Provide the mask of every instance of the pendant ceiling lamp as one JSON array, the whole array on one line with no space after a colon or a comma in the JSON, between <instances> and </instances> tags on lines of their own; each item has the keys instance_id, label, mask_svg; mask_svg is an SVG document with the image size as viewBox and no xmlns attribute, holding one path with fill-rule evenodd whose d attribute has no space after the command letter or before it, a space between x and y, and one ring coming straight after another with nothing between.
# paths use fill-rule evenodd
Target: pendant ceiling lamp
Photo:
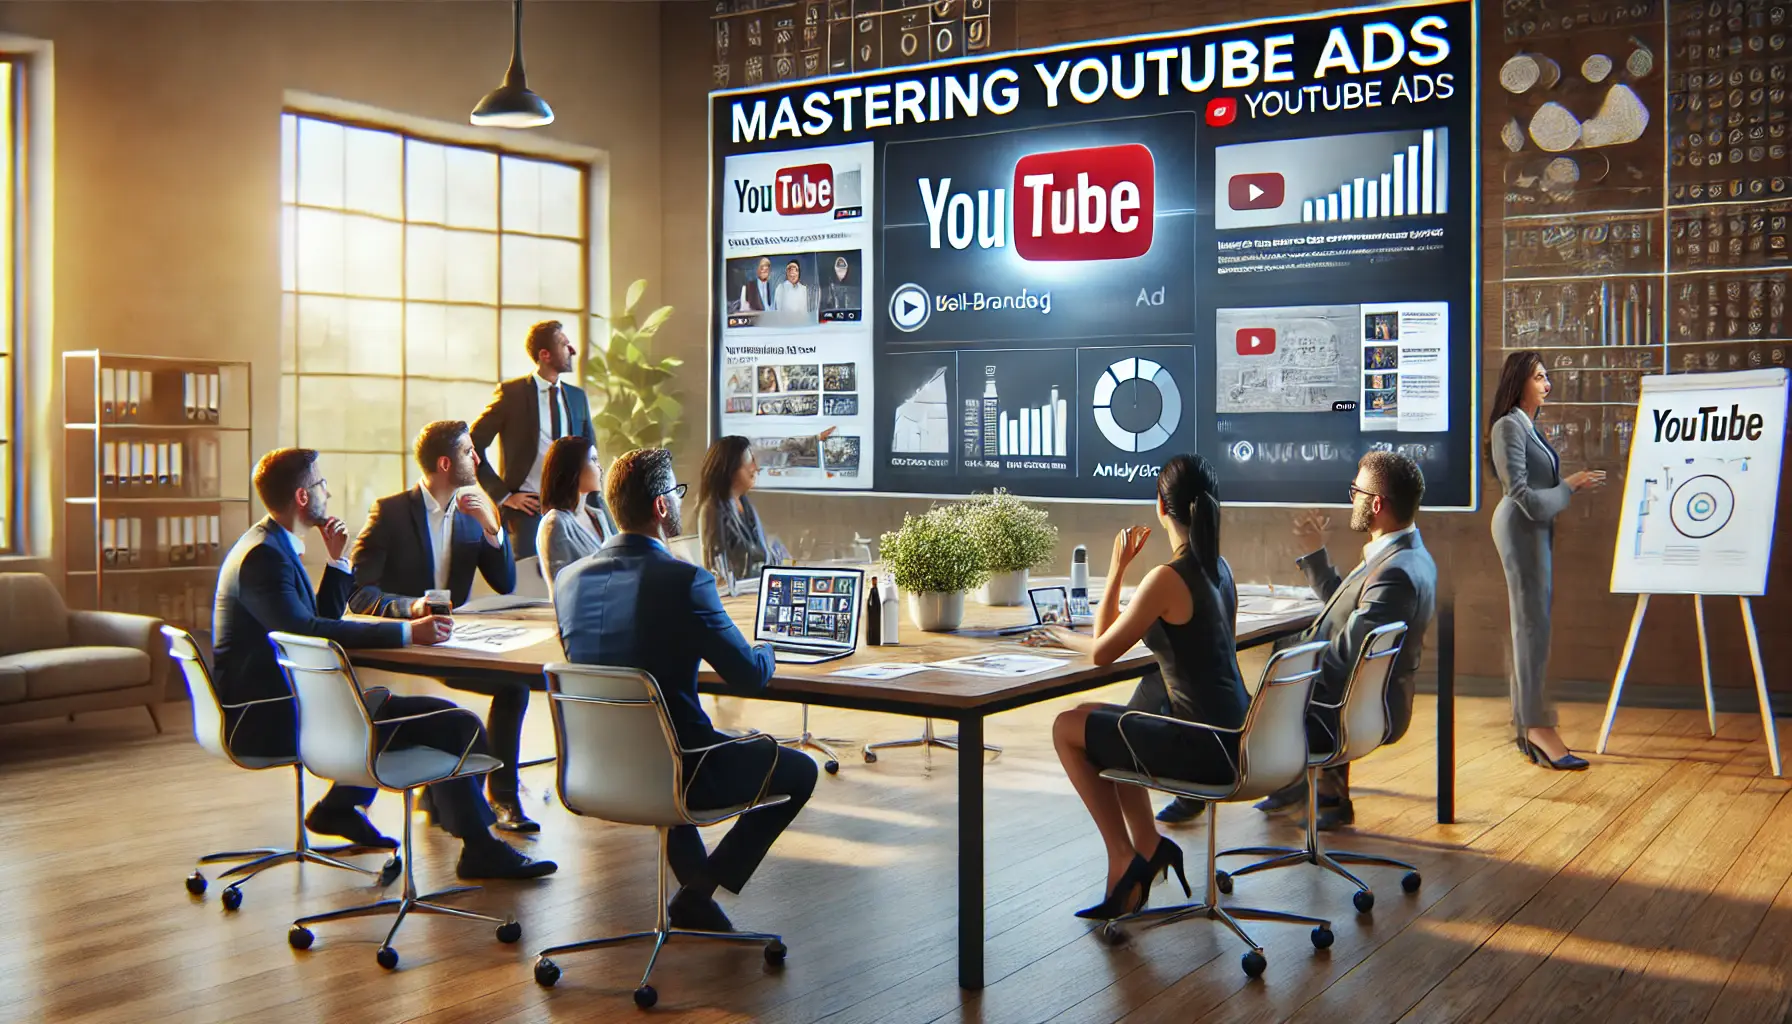
<instances>
[{"instance_id":1,"label":"pendant ceiling lamp","mask_svg":"<svg viewBox=\"0 0 1792 1024\"><path fill-rule=\"evenodd\" d=\"M554 119L554 114L547 102L527 87L522 55L522 0L514 0L513 48L510 62L503 84L482 98L470 114L470 122L475 125L511 128L528 128L550 124Z\"/></svg>"}]
</instances>

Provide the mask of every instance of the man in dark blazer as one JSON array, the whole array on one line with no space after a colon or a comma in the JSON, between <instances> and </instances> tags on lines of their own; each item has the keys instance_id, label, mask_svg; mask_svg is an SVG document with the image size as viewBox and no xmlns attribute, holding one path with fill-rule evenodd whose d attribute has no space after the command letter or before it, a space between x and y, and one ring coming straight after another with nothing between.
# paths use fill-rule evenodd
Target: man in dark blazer
<instances>
[{"instance_id":1,"label":"man in dark blazer","mask_svg":"<svg viewBox=\"0 0 1792 1024\"><path fill-rule=\"evenodd\" d=\"M1423 473L1413 459L1393 452L1373 451L1363 457L1349 491L1352 503L1350 530L1370 535L1360 563L1347 575L1341 575L1330 559L1322 538L1330 519L1310 512L1296 521L1296 535L1307 554L1296 561L1326 607L1299 642L1328 641L1313 699L1335 704L1340 700L1367 635L1378 627L1404 621L1408 628L1386 692L1389 732L1384 742L1391 743L1403 737L1411 721L1417 668L1435 607L1436 567L1414 522L1424 490ZM1328 830L1355 821L1348 785L1349 765L1327 770L1320 784L1318 828ZM1315 752L1335 749L1337 713L1315 708L1309 713L1309 740ZM1304 802L1306 795L1302 781L1258 803L1259 808L1270 812Z\"/></svg>"},{"instance_id":2,"label":"man in dark blazer","mask_svg":"<svg viewBox=\"0 0 1792 1024\"><path fill-rule=\"evenodd\" d=\"M327 638L346 647L388 647L439 643L451 634L450 619L421 613L397 622L343 621L353 581L342 553L348 537L341 519L328 515L329 490L317 467L317 451L288 447L263 456L254 472L254 486L269 515L238 540L221 567L214 609L214 679L221 701L228 705L274 699L231 711L226 722L232 750L245 755L290 756L297 750L297 711L268 635L283 632ZM554 871L553 862L531 860L494 837L487 829L493 819L474 778L461 778L429 787L449 831L464 841L458 872L465 878L534 878ZM375 794L369 789L337 785L308 813L305 824L312 831L372 847L396 848L397 844L374 829L363 813ZM472 741L476 750L484 750L483 729L468 737L466 720L410 721L387 736L388 749L430 747L459 754ZM456 706L434 697L395 696L381 688L369 688L363 696L375 721L406 718ZM314 595L303 562L303 534L315 529L321 535L329 563Z\"/></svg>"},{"instance_id":3,"label":"man in dark blazer","mask_svg":"<svg viewBox=\"0 0 1792 1024\"><path fill-rule=\"evenodd\" d=\"M533 374L500 383L488 405L471 426L472 444L478 456L477 482L500 508L500 515L516 560L536 556L536 534L543 513L540 497L543 463L548 447L561 436L580 435L597 444L587 394L573 382L575 352L559 321L544 321L532 326L526 342L536 370ZM494 438L500 439L501 470L493 467L487 452Z\"/></svg>"},{"instance_id":4,"label":"man in dark blazer","mask_svg":"<svg viewBox=\"0 0 1792 1024\"><path fill-rule=\"evenodd\" d=\"M668 906L674 928L732 931L731 923L712 897L717 886L738 894L774 842L807 802L818 775L814 761L762 734L736 738L715 730L700 703L697 685L698 661L707 661L728 685L747 695L763 690L774 673L774 657L768 644L750 646L721 606L714 578L708 571L671 556L663 541L680 533L683 486L676 483L669 451L643 448L619 457L606 480L609 503L622 531L594 554L563 569L555 579L555 604L567 659L575 663L638 668L651 674L664 694L684 761L686 803L693 809L725 808L752 801L761 794L789 796L788 802L743 814L711 854L706 852L697 828L683 825L670 831L667 858L682 886Z\"/></svg>"},{"instance_id":5,"label":"man in dark blazer","mask_svg":"<svg viewBox=\"0 0 1792 1024\"><path fill-rule=\"evenodd\" d=\"M443 420L425 426L414 444L414 455L424 474L418 486L375 501L354 546L352 557L356 586L348 602L351 610L363 614L405 618L427 611L425 596L429 590L448 590L453 608L467 603L476 570L497 594L514 590L517 569L492 504L474 484L478 462L465 421ZM509 674L458 672L442 677L446 685L492 697L486 726L493 753L504 765L487 777L487 791L501 831L536 832L540 827L523 812L519 796L520 737L529 701L529 682Z\"/></svg>"}]
</instances>

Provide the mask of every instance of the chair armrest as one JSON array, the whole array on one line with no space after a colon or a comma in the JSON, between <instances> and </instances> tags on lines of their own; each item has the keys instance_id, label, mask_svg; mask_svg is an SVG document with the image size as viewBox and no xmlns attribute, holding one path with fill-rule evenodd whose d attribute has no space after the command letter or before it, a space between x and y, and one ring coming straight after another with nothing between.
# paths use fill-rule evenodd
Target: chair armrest
<instances>
[{"instance_id":1,"label":"chair armrest","mask_svg":"<svg viewBox=\"0 0 1792 1024\"><path fill-rule=\"evenodd\" d=\"M260 705L292 702L296 699L290 695L259 699L236 703L220 703L220 707L227 711L236 710L243 711L232 725L225 739L226 750L234 750L235 735L249 716L248 711Z\"/></svg>"},{"instance_id":2,"label":"chair armrest","mask_svg":"<svg viewBox=\"0 0 1792 1024\"><path fill-rule=\"evenodd\" d=\"M1238 735L1242 733L1242 728L1229 728L1162 715L1133 710L1127 710L1122 715L1120 721L1122 725L1127 718L1140 717L1167 722L1181 727L1201 729L1212 733Z\"/></svg>"},{"instance_id":3,"label":"chair armrest","mask_svg":"<svg viewBox=\"0 0 1792 1024\"><path fill-rule=\"evenodd\" d=\"M292 695L259 699L236 703L220 703L220 707L227 710L234 710L248 708L258 705L289 702L295 699Z\"/></svg>"},{"instance_id":4,"label":"chair armrest","mask_svg":"<svg viewBox=\"0 0 1792 1024\"><path fill-rule=\"evenodd\" d=\"M459 753L455 768L455 774L459 771L481 736L483 723L477 714L468 709L456 706L412 715L376 720L375 726L398 726L391 730L375 755L383 754L405 725L416 721L444 716L467 716L475 725L463 750Z\"/></svg>"},{"instance_id":5,"label":"chair armrest","mask_svg":"<svg viewBox=\"0 0 1792 1024\"><path fill-rule=\"evenodd\" d=\"M758 730L754 731L744 735L728 739L718 743L700 747L688 748L681 748L681 754L704 754L728 745L756 741L762 739L773 739L769 734Z\"/></svg>"},{"instance_id":6,"label":"chair armrest","mask_svg":"<svg viewBox=\"0 0 1792 1024\"><path fill-rule=\"evenodd\" d=\"M75 610L67 613L71 644L75 646L105 646L135 648L151 654L161 645L156 643L163 620L148 616L117 612L90 610Z\"/></svg>"}]
</instances>

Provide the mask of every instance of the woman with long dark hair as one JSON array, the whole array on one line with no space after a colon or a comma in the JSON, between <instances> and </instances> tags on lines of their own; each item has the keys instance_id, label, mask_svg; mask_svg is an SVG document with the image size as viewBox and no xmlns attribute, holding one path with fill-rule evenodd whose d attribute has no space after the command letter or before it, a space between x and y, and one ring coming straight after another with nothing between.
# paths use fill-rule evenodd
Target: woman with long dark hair
<instances>
[{"instance_id":1,"label":"woman with long dark hair","mask_svg":"<svg viewBox=\"0 0 1792 1024\"><path fill-rule=\"evenodd\" d=\"M537 541L541 570L551 595L555 577L562 568L597 551L618 529L601 506L593 507L589 496L601 493L603 474L597 449L589 439L575 434L557 439L550 446L543 463L541 499L544 516L538 528Z\"/></svg>"},{"instance_id":2,"label":"woman with long dark hair","mask_svg":"<svg viewBox=\"0 0 1792 1024\"><path fill-rule=\"evenodd\" d=\"M1569 506L1573 493L1603 484L1604 471L1583 470L1562 478L1559 456L1538 431L1536 421L1551 389L1548 375L1538 351L1528 350L1510 353L1505 362L1490 414L1488 459L1504 491L1492 517L1492 534L1507 581L1512 642L1511 694L1516 748L1534 763L1559 770L1585 770L1589 762L1572 754L1557 731L1556 709L1546 690L1545 672L1550 646L1554 519Z\"/></svg>"},{"instance_id":3,"label":"woman with long dark hair","mask_svg":"<svg viewBox=\"0 0 1792 1024\"><path fill-rule=\"evenodd\" d=\"M720 577L726 572L735 580L756 579L765 564L780 564L785 556L781 545L767 537L748 495L755 483L759 469L748 439L738 434L720 437L708 450L698 476L698 525L705 566Z\"/></svg>"},{"instance_id":4,"label":"woman with long dark hair","mask_svg":"<svg viewBox=\"0 0 1792 1024\"><path fill-rule=\"evenodd\" d=\"M1173 548L1173 561L1148 571L1123 612L1118 604L1126 573L1151 533L1149 526L1129 527L1118 534L1092 637L1056 627L1041 632L1053 643L1090 655L1098 666L1112 663L1142 639L1155 656L1170 696L1171 717L1231 729L1242 727L1249 701L1237 662L1234 633L1237 598L1231 570L1219 553L1220 511L1214 468L1200 455L1184 454L1171 459L1159 473L1156 515ZM1188 781L1223 784L1236 778L1237 737L1190 730L1156 717L1112 705L1086 704L1057 716L1052 734L1061 763L1101 833L1108 852L1107 897L1099 904L1078 912L1082 918L1112 919L1144 905L1152 880L1174 868L1187 891L1181 848L1158 833L1146 790L1102 781L1101 770L1120 769Z\"/></svg>"}]
</instances>

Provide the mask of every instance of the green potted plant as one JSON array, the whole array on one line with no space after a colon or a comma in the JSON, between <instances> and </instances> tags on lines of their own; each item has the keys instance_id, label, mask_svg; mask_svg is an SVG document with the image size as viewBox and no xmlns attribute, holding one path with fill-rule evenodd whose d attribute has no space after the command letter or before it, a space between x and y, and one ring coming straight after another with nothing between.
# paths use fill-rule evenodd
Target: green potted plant
<instances>
[{"instance_id":1,"label":"green potted plant","mask_svg":"<svg viewBox=\"0 0 1792 1024\"><path fill-rule=\"evenodd\" d=\"M983 603L994 606L1019 606L1026 598L1030 570L1047 565L1056 550L1058 534L1044 509L1027 503L1002 488L989 494L974 496L962 506L960 513L973 533L990 576L981 593Z\"/></svg>"},{"instance_id":2,"label":"green potted plant","mask_svg":"<svg viewBox=\"0 0 1792 1024\"><path fill-rule=\"evenodd\" d=\"M922 515L906 514L901 529L884 534L880 543L880 560L906 599L910 619L923 631L943 632L957 628L963 621L965 592L980 585L988 576L976 538L959 509L949 506L934 509Z\"/></svg>"},{"instance_id":3,"label":"green potted plant","mask_svg":"<svg viewBox=\"0 0 1792 1024\"><path fill-rule=\"evenodd\" d=\"M648 285L644 279L633 282L627 290L622 315L612 319L608 345L593 341L586 356L584 382L598 392L592 404L597 410L592 418L600 454L610 458L636 448L671 448L682 411L680 395L669 386L683 360L673 357L653 358L652 340L674 311L671 306L660 306L639 320L635 311Z\"/></svg>"}]
</instances>

